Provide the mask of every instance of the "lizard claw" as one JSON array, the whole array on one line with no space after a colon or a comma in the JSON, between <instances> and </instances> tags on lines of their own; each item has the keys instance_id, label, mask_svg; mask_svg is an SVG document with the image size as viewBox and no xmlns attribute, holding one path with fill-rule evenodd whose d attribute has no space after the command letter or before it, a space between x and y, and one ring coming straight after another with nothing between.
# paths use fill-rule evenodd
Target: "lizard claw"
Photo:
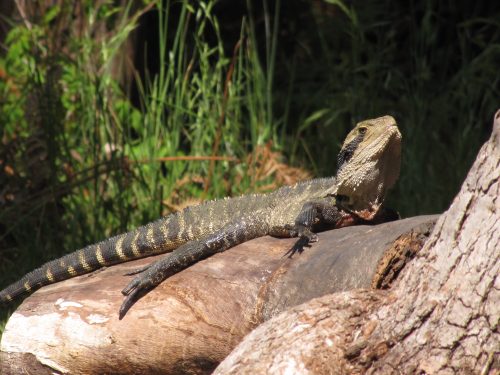
<instances>
[{"instance_id":1,"label":"lizard claw","mask_svg":"<svg viewBox=\"0 0 500 375\"><path fill-rule=\"evenodd\" d=\"M136 277L122 290L122 294L126 296L126 297L121 306L119 312L119 320L123 319L123 318L128 311L135 303L137 301L146 294L152 289L151 285L144 283L142 277Z\"/></svg>"},{"instance_id":2,"label":"lizard claw","mask_svg":"<svg viewBox=\"0 0 500 375\"><path fill-rule=\"evenodd\" d=\"M126 296L130 295L130 293L138 287L140 283L140 279L137 277L130 282L129 283L121 292L124 296Z\"/></svg>"},{"instance_id":3,"label":"lizard claw","mask_svg":"<svg viewBox=\"0 0 500 375\"><path fill-rule=\"evenodd\" d=\"M119 313L119 319L121 320L132 306L141 298L163 281L169 275L170 265L167 258L155 262L150 265L134 271L128 274L140 274L131 280L126 287L122 290L122 294L126 297L122 304Z\"/></svg>"}]
</instances>

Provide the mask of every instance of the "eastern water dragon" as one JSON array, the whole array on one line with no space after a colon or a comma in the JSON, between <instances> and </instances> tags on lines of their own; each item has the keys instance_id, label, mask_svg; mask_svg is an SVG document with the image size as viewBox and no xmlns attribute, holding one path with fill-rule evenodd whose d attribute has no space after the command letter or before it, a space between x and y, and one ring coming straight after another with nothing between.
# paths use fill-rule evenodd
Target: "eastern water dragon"
<instances>
[{"instance_id":1,"label":"eastern water dragon","mask_svg":"<svg viewBox=\"0 0 500 375\"><path fill-rule=\"evenodd\" d=\"M119 313L120 320L137 300L170 276L205 258L251 239L267 235L282 237L299 237L296 243L289 252L290 256L317 239L315 232L321 228L335 228L373 221L378 216L387 191L394 185L399 175L401 152L401 135L393 117L386 116L361 122L347 135L337 159L337 174L333 177L315 179L284 187L267 194L256 194L210 201L167 216L141 227L88 246L42 265L0 292L0 304L6 304L43 286L97 270L103 267L153 255L170 252L162 258L135 272L136 276L129 283L122 292L126 296Z\"/></svg>"}]
</instances>

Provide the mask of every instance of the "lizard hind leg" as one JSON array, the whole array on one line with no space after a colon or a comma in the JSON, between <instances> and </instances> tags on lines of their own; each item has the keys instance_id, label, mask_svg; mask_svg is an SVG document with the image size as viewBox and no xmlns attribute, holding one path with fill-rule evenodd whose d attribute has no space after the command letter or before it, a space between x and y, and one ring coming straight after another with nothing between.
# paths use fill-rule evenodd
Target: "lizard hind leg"
<instances>
[{"instance_id":1,"label":"lizard hind leg","mask_svg":"<svg viewBox=\"0 0 500 375\"><path fill-rule=\"evenodd\" d=\"M187 267L187 265L178 258L173 256L175 252L141 269L130 272L128 275L138 274L122 291L122 294L126 296L126 297L119 310L119 319L121 320L127 312L136 302L168 277L178 272ZM180 259L185 261L185 257Z\"/></svg>"},{"instance_id":2,"label":"lizard hind leg","mask_svg":"<svg viewBox=\"0 0 500 375\"><path fill-rule=\"evenodd\" d=\"M133 304L167 278L179 272L193 264L218 252L224 251L238 244L249 240L250 239L262 236L268 233L267 227L258 221L242 220L237 223L228 225L220 230L202 239L185 243L171 253L140 270L133 273L138 275L123 289L122 294L126 296L119 312L119 319L122 319Z\"/></svg>"}]
</instances>

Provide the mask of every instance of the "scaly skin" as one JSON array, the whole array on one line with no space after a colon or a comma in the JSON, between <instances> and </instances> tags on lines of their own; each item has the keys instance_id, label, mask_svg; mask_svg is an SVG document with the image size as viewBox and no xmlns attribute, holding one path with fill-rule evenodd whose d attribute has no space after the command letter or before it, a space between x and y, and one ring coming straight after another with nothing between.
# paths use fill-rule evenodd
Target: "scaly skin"
<instances>
[{"instance_id":1,"label":"scaly skin","mask_svg":"<svg viewBox=\"0 0 500 375\"><path fill-rule=\"evenodd\" d=\"M290 254L300 251L308 243L316 240L315 229L326 226L335 228L375 219L388 189L393 186L399 175L400 161L401 137L395 121L391 116L385 116L380 118L361 122L348 135L338 156L338 170L335 177L316 179L281 188L268 194L257 194L211 201L184 210L128 232L89 246L47 263L36 269L0 292L0 303L8 303L43 286L96 270L102 267L152 255L174 251L145 268L132 273L137 275L122 292L126 297L120 310L120 320L136 300L170 276L200 260L254 238L269 235L281 237L300 237Z\"/></svg>"}]
</instances>

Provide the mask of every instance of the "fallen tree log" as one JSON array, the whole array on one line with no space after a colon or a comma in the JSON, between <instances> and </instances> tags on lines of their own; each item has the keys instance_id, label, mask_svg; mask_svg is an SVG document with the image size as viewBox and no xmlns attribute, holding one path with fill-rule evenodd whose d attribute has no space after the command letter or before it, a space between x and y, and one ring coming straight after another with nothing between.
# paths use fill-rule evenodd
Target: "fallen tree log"
<instances>
[{"instance_id":1,"label":"fallen tree log","mask_svg":"<svg viewBox=\"0 0 500 375\"><path fill-rule=\"evenodd\" d=\"M249 334L216 370L216 374L306 373L323 374L495 374L500 374L500 335L498 328L500 312L500 110L495 115L492 137L482 148L459 193L448 210L439 219L430 238L414 260L407 265L389 291L359 290L328 295L297 306L268 321Z\"/></svg>"},{"instance_id":2,"label":"fallen tree log","mask_svg":"<svg viewBox=\"0 0 500 375\"><path fill-rule=\"evenodd\" d=\"M283 256L296 240L265 237L248 242L198 263L170 278L135 304L122 321L118 321L118 310L123 298L120 291L130 278L123 274L155 260L149 258L119 265L42 288L24 301L8 321L0 346L0 374L32 373L41 374L66 374L115 373L125 374L210 373L250 331L267 319L291 307L316 297L335 292L372 286L388 287L408 260L414 257L430 233L438 216L417 217L373 226L359 226L339 229L319 234L319 241L299 255L289 259Z\"/></svg>"}]
</instances>

